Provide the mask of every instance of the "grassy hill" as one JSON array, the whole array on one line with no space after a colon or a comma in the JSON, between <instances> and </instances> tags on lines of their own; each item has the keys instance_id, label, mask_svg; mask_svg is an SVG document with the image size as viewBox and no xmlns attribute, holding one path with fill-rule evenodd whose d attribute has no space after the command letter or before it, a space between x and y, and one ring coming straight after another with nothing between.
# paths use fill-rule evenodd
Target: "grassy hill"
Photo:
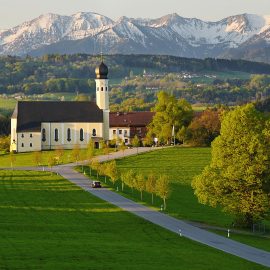
<instances>
[{"instance_id":1,"label":"grassy hill","mask_svg":"<svg viewBox=\"0 0 270 270\"><path fill-rule=\"evenodd\" d=\"M40 269L61 270L88 269L99 270L103 269L118 270L157 269L162 270L173 269L207 270L224 269L251 270L268 269L263 267L188 240L121 210L93 196L70 183L59 176L48 173L30 172L0 171L0 269Z\"/></svg>"}]
</instances>

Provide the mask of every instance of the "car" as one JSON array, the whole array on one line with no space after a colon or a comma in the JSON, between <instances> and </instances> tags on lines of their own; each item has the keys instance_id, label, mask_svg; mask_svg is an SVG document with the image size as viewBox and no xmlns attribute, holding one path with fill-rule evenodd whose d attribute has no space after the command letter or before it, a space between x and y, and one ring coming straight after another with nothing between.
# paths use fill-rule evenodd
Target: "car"
<instances>
[{"instance_id":1,"label":"car","mask_svg":"<svg viewBox=\"0 0 270 270\"><path fill-rule=\"evenodd\" d=\"M101 188L102 187L100 182L98 181L93 181L92 184L92 188Z\"/></svg>"}]
</instances>

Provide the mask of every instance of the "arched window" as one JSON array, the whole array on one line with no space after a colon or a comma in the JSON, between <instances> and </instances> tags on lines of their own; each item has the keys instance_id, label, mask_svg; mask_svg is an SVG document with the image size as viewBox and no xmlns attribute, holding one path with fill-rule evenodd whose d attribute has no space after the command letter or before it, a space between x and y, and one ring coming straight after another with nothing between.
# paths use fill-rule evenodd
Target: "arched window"
<instances>
[{"instance_id":1,"label":"arched window","mask_svg":"<svg viewBox=\"0 0 270 270\"><path fill-rule=\"evenodd\" d=\"M42 141L45 142L46 140L46 131L43 127L42 132Z\"/></svg>"},{"instance_id":2,"label":"arched window","mask_svg":"<svg viewBox=\"0 0 270 270\"><path fill-rule=\"evenodd\" d=\"M58 129L55 129L54 133L55 141L57 142L59 139L59 134Z\"/></svg>"},{"instance_id":3,"label":"arched window","mask_svg":"<svg viewBox=\"0 0 270 270\"><path fill-rule=\"evenodd\" d=\"M71 131L69 127L67 130L67 141L69 141L70 143L71 139Z\"/></svg>"},{"instance_id":4,"label":"arched window","mask_svg":"<svg viewBox=\"0 0 270 270\"><path fill-rule=\"evenodd\" d=\"M30 143L30 147L32 147L32 143Z\"/></svg>"},{"instance_id":5,"label":"arched window","mask_svg":"<svg viewBox=\"0 0 270 270\"><path fill-rule=\"evenodd\" d=\"M22 143L21 146L24 147L24 143Z\"/></svg>"},{"instance_id":6,"label":"arched window","mask_svg":"<svg viewBox=\"0 0 270 270\"><path fill-rule=\"evenodd\" d=\"M101 91L103 91L103 87L101 87Z\"/></svg>"},{"instance_id":7,"label":"arched window","mask_svg":"<svg viewBox=\"0 0 270 270\"><path fill-rule=\"evenodd\" d=\"M84 133L82 127L80 130L80 141L83 141L84 139Z\"/></svg>"},{"instance_id":8,"label":"arched window","mask_svg":"<svg viewBox=\"0 0 270 270\"><path fill-rule=\"evenodd\" d=\"M92 132L92 136L96 136L96 129L93 129Z\"/></svg>"}]
</instances>

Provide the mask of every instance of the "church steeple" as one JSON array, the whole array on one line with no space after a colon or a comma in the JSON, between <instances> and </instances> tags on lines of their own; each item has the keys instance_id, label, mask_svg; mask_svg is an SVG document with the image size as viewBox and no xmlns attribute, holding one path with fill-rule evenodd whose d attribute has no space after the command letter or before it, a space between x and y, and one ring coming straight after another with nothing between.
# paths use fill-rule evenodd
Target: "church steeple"
<instances>
[{"instance_id":1,"label":"church steeple","mask_svg":"<svg viewBox=\"0 0 270 270\"><path fill-rule=\"evenodd\" d=\"M105 140L109 140L109 84L108 75L109 71L108 68L102 59L101 63L100 65L96 67L95 71L96 75L96 103L99 108L103 110L103 123L104 121L103 128L104 136L103 136Z\"/></svg>"}]
</instances>

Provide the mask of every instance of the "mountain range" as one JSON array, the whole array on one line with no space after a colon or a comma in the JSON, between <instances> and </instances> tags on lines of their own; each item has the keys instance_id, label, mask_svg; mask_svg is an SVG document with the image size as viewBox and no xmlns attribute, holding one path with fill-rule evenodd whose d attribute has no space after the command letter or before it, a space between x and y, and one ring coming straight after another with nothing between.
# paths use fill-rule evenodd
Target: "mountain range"
<instances>
[{"instance_id":1,"label":"mountain range","mask_svg":"<svg viewBox=\"0 0 270 270\"><path fill-rule=\"evenodd\" d=\"M157 19L138 19L122 17L115 21L105 16L90 12L82 12L69 16L53 14L46 14L10 29L0 30L0 55L29 55L38 56L50 53L70 54L77 53L97 54L101 52L108 54L161 54L195 58L239 58L270 63L270 16L265 16L250 14L243 14L229 17L216 22L211 22L193 18L185 18L175 14L170 14Z\"/></svg>"}]
</instances>

